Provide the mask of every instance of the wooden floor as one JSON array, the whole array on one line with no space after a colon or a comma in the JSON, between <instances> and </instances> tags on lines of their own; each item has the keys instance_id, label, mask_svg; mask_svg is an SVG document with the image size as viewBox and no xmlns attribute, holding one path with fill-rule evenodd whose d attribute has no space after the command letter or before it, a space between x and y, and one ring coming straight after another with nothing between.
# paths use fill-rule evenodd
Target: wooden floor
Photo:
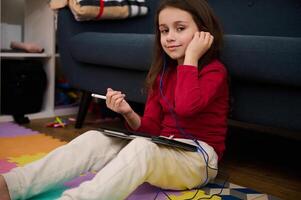
<instances>
[{"instance_id":1,"label":"wooden floor","mask_svg":"<svg viewBox=\"0 0 301 200\"><path fill-rule=\"evenodd\" d=\"M301 199L301 172L300 157L301 141L287 139L274 135L255 133L251 131L242 131L241 129L231 128L228 135L227 146L227 150L220 164L219 176L223 178L229 178L229 181L244 186L249 187L261 192L270 194L280 198L280 199L295 200ZM32 120L30 124L26 125L28 127L54 137L65 141L69 141L85 131L98 128L104 125L109 126L122 126L120 121L114 122L106 122L92 123L95 118L90 116L87 120L82 129L75 129L73 125L69 125L64 128L47 128L45 125L54 119L46 119Z\"/></svg>"}]
</instances>

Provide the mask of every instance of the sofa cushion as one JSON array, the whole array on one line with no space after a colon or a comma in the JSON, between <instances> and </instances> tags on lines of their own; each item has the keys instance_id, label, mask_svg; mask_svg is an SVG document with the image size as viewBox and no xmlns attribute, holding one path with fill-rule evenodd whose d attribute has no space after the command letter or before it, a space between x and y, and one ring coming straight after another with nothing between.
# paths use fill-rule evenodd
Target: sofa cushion
<instances>
[{"instance_id":1,"label":"sofa cushion","mask_svg":"<svg viewBox=\"0 0 301 200\"><path fill-rule=\"evenodd\" d=\"M88 32L82 33L76 35L70 39L70 48L72 56L77 61L91 64L95 64L99 67L106 66L136 70L143 71L148 71L151 64L153 45L154 39L154 35L148 34L140 34L126 33L122 34L118 33L105 33Z\"/></svg>"},{"instance_id":2,"label":"sofa cushion","mask_svg":"<svg viewBox=\"0 0 301 200\"><path fill-rule=\"evenodd\" d=\"M222 52L222 61L227 66L232 77L247 81L255 81L273 84L282 84L296 86L301 86L301 38L285 37L257 36L225 35L224 48Z\"/></svg>"},{"instance_id":3,"label":"sofa cushion","mask_svg":"<svg viewBox=\"0 0 301 200\"><path fill-rule=\"evenodd\" d=\"M273 84L282 84L296 86L301 86L301 56L301 38L285 37L259 36L225 35L224 47L221 58L229 70L230 74L233 78L238 78L242 80L262 82ZM130 34L124 33L120 34L87 32L88 33L81 33L71 38L70 42L71 54L77 61L103 66L107 66L144 71L148 70L151 64L152 52L154 39L154 35L150 34Z\"/></svg>"}]
</instances>

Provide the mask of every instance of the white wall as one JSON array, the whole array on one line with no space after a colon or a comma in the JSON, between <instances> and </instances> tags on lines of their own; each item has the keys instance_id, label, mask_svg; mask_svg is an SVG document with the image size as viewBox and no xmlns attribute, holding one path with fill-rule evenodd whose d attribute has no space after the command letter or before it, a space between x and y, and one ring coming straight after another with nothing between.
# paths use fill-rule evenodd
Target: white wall
<instances>
[{"instance_id":1,"label":"white wall","mask_svg":"<svg viewBox=\"0 0 301 200\"><path fill-rule=\"evenodd\" d=\"M24 19L24 0L0 0L1 2L1 42L1 49L9 49L10 47L10 42L13 41L23 41Z\"/></svg>"},{"instance_id":2,"label":"white wall","mask_svg":"<svg viewBox=\"0 0 301 200\"><path fill-rule=\"evenodd\" d=\"M5 22L5 23L22 25L23 27L24 11L24 0L1 0L1 22Z\"/></svg>"}]
</instances>

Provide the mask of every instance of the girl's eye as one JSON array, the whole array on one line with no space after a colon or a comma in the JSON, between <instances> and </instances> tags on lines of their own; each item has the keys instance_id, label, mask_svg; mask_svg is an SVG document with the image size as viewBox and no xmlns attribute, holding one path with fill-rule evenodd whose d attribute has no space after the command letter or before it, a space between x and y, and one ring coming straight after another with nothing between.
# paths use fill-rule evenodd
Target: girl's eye
<instances>
[{"instance_id":1,"label":"girl's eye","mask_svg":"<svg viewBox=\"0 0 301 200\"><path fill-rule=\"evenodd\" d=\"M167 29L164 29L160 30L161 35L162 34L164 34L168 33L168 30Z\"/></svg>"},{"instance_id":2,"label":"girl's eye","mask_svg":"<svg viewBox=\"0 0 301 200\"><path fill-rule=\"evenodd\" d=\"M183 27L178 27L177 30L179 32L183 31L185 28Z\"/></svg>"}]
</instances>

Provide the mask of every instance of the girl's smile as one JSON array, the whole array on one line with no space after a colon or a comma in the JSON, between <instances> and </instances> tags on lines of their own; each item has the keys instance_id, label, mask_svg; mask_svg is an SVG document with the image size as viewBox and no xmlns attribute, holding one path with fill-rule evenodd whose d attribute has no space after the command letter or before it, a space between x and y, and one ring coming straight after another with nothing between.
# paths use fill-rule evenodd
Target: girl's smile
<instances>
[{"instance_id":1,"label":"girl's smile","mask_svg":"<svg viewBox=\"0 0 301 200\"><path fill-rule=\"evenodd\" d=\"M169 45L168 47L167 45L167 48L170 52L174 51L178 49L178 47L181 47L181 45Z\"/></svg>"}]
</instances>

